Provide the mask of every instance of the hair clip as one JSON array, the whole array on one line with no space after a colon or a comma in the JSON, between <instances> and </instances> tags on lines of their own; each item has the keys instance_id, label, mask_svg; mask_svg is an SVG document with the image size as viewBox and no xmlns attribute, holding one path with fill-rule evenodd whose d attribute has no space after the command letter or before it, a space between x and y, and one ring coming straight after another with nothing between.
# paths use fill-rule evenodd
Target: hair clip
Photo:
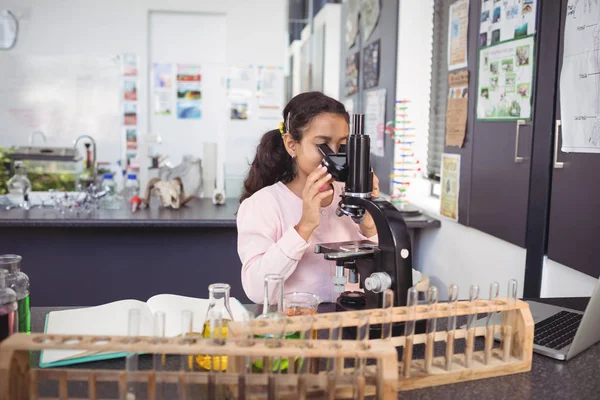
<instances>
[{"instance_id":1,"label":"hair clip","mask_svg":"<svg viewBox=\"0 0 600 400\"><path fill-rule=\"evenodd\" d=\"M284 136L284 122L282 121L280 122L279 123L279 130L282 136L283 134Z\"/></svg>"}]
</instances>

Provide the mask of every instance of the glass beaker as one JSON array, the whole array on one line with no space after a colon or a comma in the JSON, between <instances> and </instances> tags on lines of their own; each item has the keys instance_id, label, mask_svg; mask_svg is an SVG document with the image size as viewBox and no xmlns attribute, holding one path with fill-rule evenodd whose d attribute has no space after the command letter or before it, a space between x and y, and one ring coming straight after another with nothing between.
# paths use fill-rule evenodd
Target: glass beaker
<instances>
[{"instance_id":1,"label":"glass beaker","mask_svg":"<svg viewBox=\"0 0 600 400\"><path fill-rule=\"evenodd\" d=\"M310 315L318 314L318 306L321 302L321 299L315 294L307 292L292 292L284 294L283 299L283 304L284 312L287 316ZM286 336L286 339L297 339L301 338L301 332L295 332ZM312 333L312 339L317 339L317 332L315 329Z\"/></svg>"},{"instance_id":2,"label":"glass beaker","mask_svg":"<svg viewBox=\"0 0 600 400\"><path fill-rule=\"evenodd\" d=\"M316 314L318 311L318 307L322 300L315 294L307 292L292 292L284 294L283 299L283 306L285 314L289 316Z\"/></svg>"},{"instance_id":3,"label":"glass beaker","mask_svg":"<svg viewBox=\"0 0 600 400\"><path fill-rule=\"evenodd\" d=\"M233 321L233 318L229 303L230 295L230 285L223 283L217 283L209 285L209 306L204 324L202 335L205 338L211 338L215 340L215 344L224 344L224 341L227 336L228 326L229 322ZM225 371L227 368L227 356L196 355L196 362L202 369L217 371Z\"/></svg>"}]
</instances>

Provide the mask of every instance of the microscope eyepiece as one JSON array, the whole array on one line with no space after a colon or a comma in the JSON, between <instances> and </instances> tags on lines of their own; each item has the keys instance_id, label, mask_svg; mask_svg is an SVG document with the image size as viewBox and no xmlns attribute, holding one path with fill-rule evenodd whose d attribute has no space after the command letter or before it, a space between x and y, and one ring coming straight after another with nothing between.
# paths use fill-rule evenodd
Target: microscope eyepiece
<instances>
[{"instance_id":1,"label":"microscope eyepiece","mask_svg":"<svg viewBox=\"0 0 600 400\"><path fill-rule=\"evenodd\" d=\"M352 114L352 135L364 135L364 115L362 114Z\"/></svg>"}]
</instances>

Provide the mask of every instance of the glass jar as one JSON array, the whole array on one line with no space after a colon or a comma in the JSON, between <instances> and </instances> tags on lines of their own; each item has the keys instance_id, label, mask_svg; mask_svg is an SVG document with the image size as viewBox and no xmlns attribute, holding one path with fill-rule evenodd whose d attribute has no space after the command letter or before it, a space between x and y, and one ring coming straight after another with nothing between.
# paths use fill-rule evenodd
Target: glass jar
<instances>
[{"instance_id":1,"label":"glass jar","mask_svg":"<svg viewBox=\"0 0 600 400\"><path fill-rule=\"evenodd\" d=\"M27 275L21 271L21 265L22 257L18 255L6 254L8 255L0 255L0 270L4 270L7 272L6 281L7 286L12 289L16 293L18 305L18 331L21 333L31 333L31 318L30 295L30 281Z\"/></svg>"},{"instance_id":2,"label":"glass jar","mask_svg":"<svg viewBox=\"0 0 600 400\"><path fill-rule=\"evenodd\" d=\"M15 162L15 175L9 179L7 183L7 187L10 199L13 203L18 204L22 207L28 203L29 199L29 194L31 190L31 183L26 174L26 168L22 162Z\"/></svg>"},{"instance_id":3,"label":"glass jar","mask_svg":"<svg viewBox=\"0 0 600 400\"><path fill-rule=\"evenodd\" d=\"M18 309L16 293L7 286L6 280L7 272L4 270L0 269L0 342L13 334L18 332L17 328L18 322Z\"/></svg>"}]
</instances>

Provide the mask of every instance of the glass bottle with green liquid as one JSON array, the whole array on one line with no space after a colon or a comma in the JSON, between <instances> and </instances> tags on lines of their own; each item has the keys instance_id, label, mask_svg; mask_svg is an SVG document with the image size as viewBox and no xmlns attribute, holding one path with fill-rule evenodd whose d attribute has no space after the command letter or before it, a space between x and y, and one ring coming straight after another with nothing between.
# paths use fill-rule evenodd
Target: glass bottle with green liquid
<instances>
[{"instance_id":1,"label":"glass bottle with green liquid","mask_svg":"<svg viewBox=\"0 0 600 400\"><path fill-rule=\"evenodd\" d=\"M17 333L17 320L18 308L16 298L16 294L13 290L9 288L6 282L7 272L4 270L0 269L0 343L5 339L11 335Z\"/></svg>"},{"instance_id":2,"label":"glass bottle with green liquid","mask_svg":"<svg viewBox=\"0 0 600 400\"><path fill-rule=\"evenodd\" d=\"M21 333L31 333L31 318L30 295L30 282L28 276L21 271L21 265L22 257L18 255L8 254L6 255L0 255L0 269L7 270L6 282L7 286L14 290L17 296L18 310L18 331Z\"/></svg>"}]
</instances>

